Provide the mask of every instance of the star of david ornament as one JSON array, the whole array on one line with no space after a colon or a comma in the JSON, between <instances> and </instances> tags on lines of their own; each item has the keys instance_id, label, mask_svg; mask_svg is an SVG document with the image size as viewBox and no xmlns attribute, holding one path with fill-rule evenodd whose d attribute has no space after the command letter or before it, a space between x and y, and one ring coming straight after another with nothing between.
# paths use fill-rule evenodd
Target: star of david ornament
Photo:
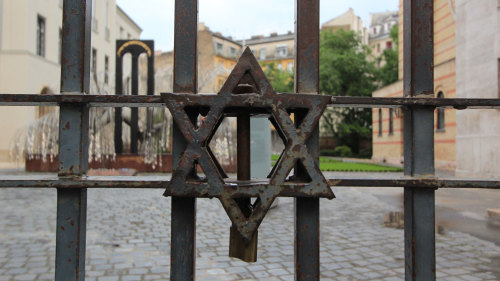
<instances>
[{"instance_id":1,"label":"star of david ornament","mask_svg":"<svg viewBox=\"0 0 500 281\"><path fill-rule=\"evenodd\" d=\"M243 52L238 62L218 94L183 94L167 93L161 95L188 144L173 172L171 180L166 187L165 196L204 197L219 199L233 224L244 239L250 241L277 196L297 197L321 197L331 199L335 197L306 144L318 123L321 116L330 100L329 96L301 94L281 94L275 92L249 48ZM263 179L241 182L228 179L209 146L210 141L225 116L233 116L241 109L256 115L266 114L285 144L285 148L272 170L267 179ZM253 197L258 199L250 215L246 217L234 199ZM302 170L303 176L287 177L293 168ZM251 93L238 91L241 84L253 89ZM204 171L206 178L200 178L196 172L199 168ZM294 113L295 120L290 116Z\"/></svg>"}]
</instances>

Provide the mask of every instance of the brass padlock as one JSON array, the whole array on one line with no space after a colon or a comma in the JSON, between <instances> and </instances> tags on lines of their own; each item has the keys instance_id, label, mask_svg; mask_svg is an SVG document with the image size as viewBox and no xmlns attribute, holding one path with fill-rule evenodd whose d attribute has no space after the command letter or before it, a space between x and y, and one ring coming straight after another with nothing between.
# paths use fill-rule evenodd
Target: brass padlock
<instances>
[{"instance_id":1,"label":"brass padlock","mask_svg":"<svg viewBox=\"0 0 500 281\"><path fill-rule=\"evenodd\" d=\"M238 231L236 226L232 225L230 229L229 256L230 257L237 258L243 261L248 262L257 262L257 257L258 231L255 232L250 241L245 240ZM250 198L241 198L236 200L241 210L246 217L250 216L253 210Z\"/></svg>"},{"instance_id":2,"label":"brass padlock","mask_svg":"<svg viewBox=\"0 0 500 281\"><path fill-rule=\"evenodd\" d=\"M241 235L237 230L235 226L231 226L230 231L229 257L236 258L246 262L257 262L257 253L258 231L255 232L251 240L247 243Z\"/></svg>"}]
</instances>

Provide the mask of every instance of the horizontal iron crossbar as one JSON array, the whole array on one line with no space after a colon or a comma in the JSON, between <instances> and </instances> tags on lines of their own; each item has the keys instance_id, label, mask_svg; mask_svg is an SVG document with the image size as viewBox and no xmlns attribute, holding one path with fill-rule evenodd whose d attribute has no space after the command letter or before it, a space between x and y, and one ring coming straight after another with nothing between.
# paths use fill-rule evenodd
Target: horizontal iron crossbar
<instances>
[{"instance_id":1,"label":"horizontal iron crossbar","mask_svg":"<svg viewBox=\"0 0 500 281\"><path fill-rule=\"evenodd\" d=\"M126 188L163 189L169 182L170 176L145 176L99 177L93 176L83 177L61 178L54 176L44 176L0 176L0 188L110 188ZM328 185L338 187L399 187L422 188L471 188L494 189L500 189L500 180L480 179L431 178L399 177L366 177L362 179L358 178L342 177L343 178L328 179ZM267 183L266 179L246 181L238 181L233 179L229 179L225 181L225 188L233 188L237 185L241 187L257 187ZM285 196L298 196L300 184L291 183L283 185L286 192Z\"/></svg>"},{"instance_id":2,"label":"horizontal iron crossbar","mask_svg":"<svg viewBox=\"0 0 500 281\"><path fill-rule=\"evenodd\" d=\"M81 94L61 95L20 94L0 94L0 106L55 106L62 103L83 103L93 107L164 107L165 105L161 96L133 95L85 95ZM445 98L441 99L435 98L412 97L408 98L402 97L385 98L381 97L362 97L332 96L329 106L336 107L394 107L396 108L406 106L439 107L461 109L472 109L476 108L487 109L489 108L500 109L500 99L475 99L453 98ZM201 96L214 94L198 94Z\"/></svg>"}]
</instances>

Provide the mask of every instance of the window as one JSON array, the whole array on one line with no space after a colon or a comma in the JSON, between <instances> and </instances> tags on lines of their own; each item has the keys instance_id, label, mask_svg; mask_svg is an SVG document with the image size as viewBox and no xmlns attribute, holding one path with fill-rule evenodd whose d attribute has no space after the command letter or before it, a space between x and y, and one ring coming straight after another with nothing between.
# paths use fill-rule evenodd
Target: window
<instances>
[{"instance_id":1,"label":"window","mask_svg":"<svg viewBox=\"0 0 500 281\"><path fill-rule=\"evenodd\" d=\"M289 62L287 66L287 68L289 72L293 72L294 68L293 70L293 63L291 62Z\"/></svg>"},{"instance_id":2,"label":"window","mask_svg":"<svg viewBox=\"0 0 500 281\"><path fill-rule=\"evenodd\" d=\"M436 131L441 132L445 131L445 112L444 108L438 108L437 111L437 122ZM441 91L440 91L437 96L437 98L444 98L444 93Z\"/></svg>"},{"instance_id":3,"label":"window","mask_svg":"<svg viewBox=\"0 0 500 281\"><path fill-rule=\"evenodd\" d=\"M92 30L97 33L98 31L98 22L96 16L96 2L98 1L92 0Z\"/></svg>"},{"instance_id":4,"label":"window","mask_svg":"<svg viewBox=\"0 0 500 281\"><path fill-rule=\"evenodd\" d=\"M107 84L108 84L109 80L109 58L106 54L104 64L104 83Z\"/></svg>"},{"instance_id":5,"label":"window","mask_svg":"<svg viewBox=\"0 0 500 281\"><path fill-rule=\"evenodd\" d=\"M286 57L288 54L288 47L286 46L279 46L276 48L275 55L277 57Z\"/></svg>"},{"instance_id":6,"label":"window","mask_svg":"<svg viewBox=\"0 0 500 281\"><path fill-rule=\"evenodd\" d=\"M106 0L105 3L105 25L107 29L109 26L109 0Z\"/></svg>"},{"instance_id":7,"label":"window","mask_svg":"<svg viewBox=\"0 0 500 281\"><path fill-rule=\"evenodd\" d=\"M387 41L386 44L386 49L392 49L392 42L391 41Z\"/></svg>"},{"instance_id":8,"label":"window","mask_svg":"<svg viewBox=\"0 0 500 281\"><path fill-rule=\"evenodd\" d=\"M105 37L106 41L110 42L110 37L109 20L109 0L106 0L105 5Z\"/></svg>"},{"instance_id":9,"label":"window","mask_svg":"<svg viewBox=\"0 0 500 281\"><path fill-rule=\"evenodd\" d=\"M373 34L376 35L377 34L377 30L375 26L373 29Z\"/></svg>"},{"instance_id":10,"label":"window","mask_svg":"<svg viewBox=\"0 0 500 281\"><path fill-rule=\"evenodd\" d=\"M97 70L97 50L94 48L92 48L92 55L91 66L91 70L94 76L95 74L96 76Z\"/></svg>"},{"instance_id":11,"label":"window","mask_svg":"<svg viewBox=\"0 0 500 281\"><path fill-rule=\"evenodd\" d=\"M265 60L266 58L266 48L262 48L260 51L260 60Z\"/></svg>"},{"instance_id":12,"label":"window","mask_svg":"<svg viewBox=\"0 0 500 281\"><path fill-rule=\"evenodd\" d=\"M46 28L45 22L45 18L41 17L43 16L38 15L37 20L37 41L36 52L38 56L44 57L45 55L45 38L46 32L45 28Z\"/></svg>"},{"instance_id":13,"label":"window","mask_svg":"<svg viewBox=\"0 0 500 281\"><path fill-rule=\"evenodd\" d=\"M393 135L394 134L393 123L393 108L389 108L389 135Z\"/></svg>"},{"instance_id":14,"label":"window","mask_svg":"<svg viewBox=\"0 0 500 281\"><path fill-rule=\"evenodd\" d=\"M230 47L230 56L232 57L236 57L236 49L234 47Z\"/></svg>"},{"instance_id":15,"label":"window","mask_svg":"<svg viewBox=\"0 0 500 281\"><path fill-rule=\"evenodd\" d=\"M58 46L59 50L58 51L58 63L61 64L62 58L62 30L63 29L59 28L59 37Z\"/></svg>"},{"instance_id":16,"label":"window","mask_svg":"<svg viewBox=\"0 0 500 281\"><path fill-rule=\"evenodd\" d=\"M277 64L277 69L282 70L283 68L282 64L280 63Z\"/></svg>"},{"instance_id":17,"label":"window","mask_svg":"<svg viewBox=\"0 0 500 281\"><path fill-rule=\"evenodd\" d=\"M215 48L216 54L221 55L223 51L223 44L219 42L216 42L216 44Z\"/></svg>"},{"instance_id":18,"label":"window","mask_svg":"<svg viewBox=\"0 0 500 281\"><path fill-rule=\"evenodd\" d=\"M380 43L377 43L377 53L380 53Z\"/></svg>"},{"instance_id":19,"label":"window","mask_svg":"<svg viewBox=\"0 0 500 281\"><path fill-rule=\"evenodd\" d=\"M383 109L379 108L378 113L379 117L378 115L379 118L378 121L379 128L378 132L378 136L382 136L382 110Z\"/></svg>"}]
</instances>

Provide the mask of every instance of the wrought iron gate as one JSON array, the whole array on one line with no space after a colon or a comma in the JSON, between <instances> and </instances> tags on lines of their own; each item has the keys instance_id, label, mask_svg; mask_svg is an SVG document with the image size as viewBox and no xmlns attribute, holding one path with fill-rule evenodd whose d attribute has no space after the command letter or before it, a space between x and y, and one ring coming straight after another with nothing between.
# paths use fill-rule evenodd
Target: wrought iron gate
<instances>
[{"instance_id":1,"label":"wrought iron gate","mask_svg":"<svg viewBox=\"0 0 500 281\"><path fill-rule=\"evenodd\" d=\"M436 280L435 270L434 191L438 188L500 188L500 181L480 180L441 179L434 177L434 159L433 112L436 107L467 108L500 108L500 99L433 99L433 0L404 0L404 98L377 98L304 96L318 93L319 39L319 0L296 0L296 33L295 88L298 95L276 94L269 86L248 50L218 96L195 96L197 85L197 0L175 0L175 14L174 93L161 96L105 96L87 95L89 88L91 0L65 0L63 22L63 53L61 69L61 95L0 95L0 105L15 106L58 105L60 109L58 176L51 178L1 177L0 187L24 187L57 188L56 280L84 280L87 188L166 188L166 195L172 195L171 256L171 280L193 280L195 276L195 245L196 197L219 197L240 233L247 240L256 229L269 203L276 196L295 196L295 280L319 280L319 197L333 197L329 186L361 186L404 187L406 280ZM139 177L131 179L95 179L87 177L89 108L94 106L129 107L162 107L168 105L174 114L178 123L174 128L174 167L178 166L171 182ZM311 114L312 108L323 109L328 106L388 107L404 108L405 177L397 179L359 179L338 178L325 180L317 168L318 152L318 114ZM281 132L288 145L269 180L257 182L224 180L205 143L223 114L268 114ZM253 215L242 217L236 198L261 197L261 209L255 207ZM191 175L196 161L190 161L186 154L192 154L205 171L208 178L206 182ZM188 119L199 114L205 115L205 121L196 126ZM290 182L285 180L286 173L295 166L295 175ZM296 113L295 126L287 114L287 110Z\"/></svg>"}]
</instances>

